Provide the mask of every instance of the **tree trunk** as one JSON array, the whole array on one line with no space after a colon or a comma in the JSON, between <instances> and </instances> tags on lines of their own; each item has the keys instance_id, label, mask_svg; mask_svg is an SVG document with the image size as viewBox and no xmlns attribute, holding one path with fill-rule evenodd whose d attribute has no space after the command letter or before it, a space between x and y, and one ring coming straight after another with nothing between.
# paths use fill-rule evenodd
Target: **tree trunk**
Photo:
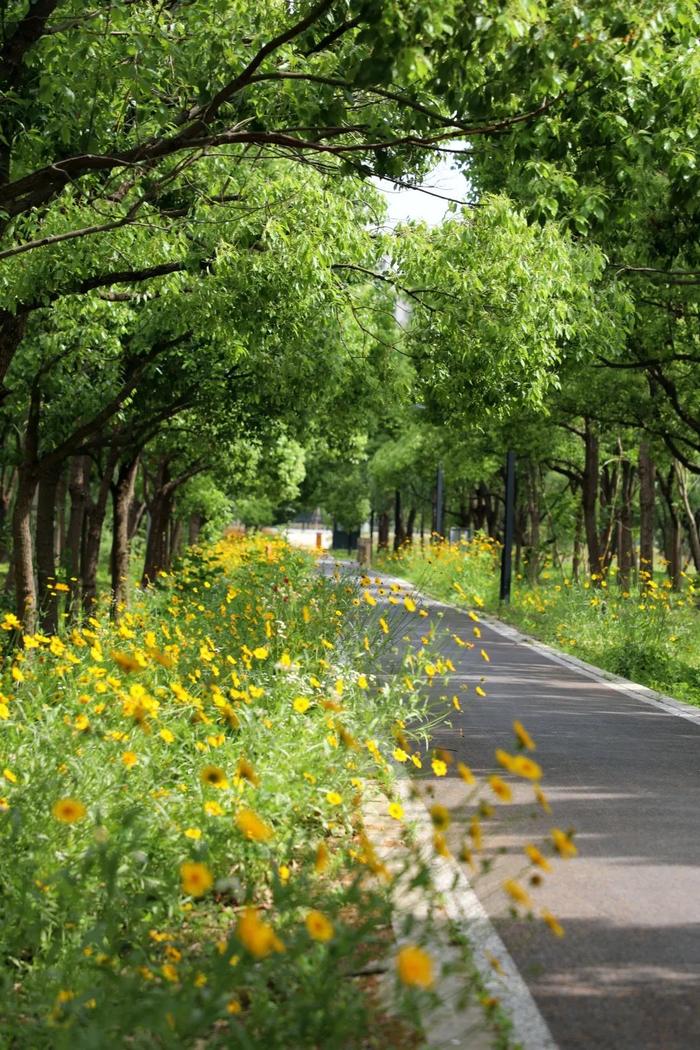
<instances>
[{"instance_id":1,"label":"tree trunk","mask_svg":"<svg viewBox=\"0 0 700 1050\"><path fill-rule=\"evenodd\" d=\"M413 504L409 510L406 525L406 534L405 538L407 544L411 545L413 544L413 540L415 528L415 523L417 515L417 508Z\"/></svg>"},{"instance_id":2,"label":"tree trunk","mask_svg":"<svg viewBox=\"0 0 700 1050\"><path fill-rule=\"evenodd\" d=\"M90 462L86 456L76 456L71 459L68 484L70 500L70 510L63 556L64 565L70 590L67 595L67 610L74 615L77 611L80 603L81 563L85 516L88 497Z\"/></svg>"},{"instance_id":3,"label":"tree trunk","mask_svg":"<svg viewBox=\"0 0 700 1050\"><path fill-rule=\"evenodd\" d=\"M669 514L669 519L665 529L665 552L667 563L667 571L672 583L673 590L680 591L682 586L682 532L680 515L673 495L674 477L674 470L672 466L666 477L659 473L659 483Z\"/></svg>"},{"instance_id":4,"label":"tree trunk","mask_svg":"<svg viewBox=\"0 0 700 1050\"><path fill-rule=\"evenodd\" d=\"M676 461L674 465L678 488L685 512L687 533L692 557L696 573L700 573L700 537L696 520L691 505L688 490L685 469Z\"/></svg>"},{"instance_id":5,"label":"tree trunk","mask_svg":"<svg viewBox=\"0 0 700 1050\"><path fill-rule=\"evenodd\" d=\"M573 540L572 563L572 578L578 582L580 573L581 553L581 544L583 528L583 509L580 505L576 515Z\"/></svg>"},{"instance_id":6,"label":"tree trunk","mask_svg":"<svg viewBox=\"0 0 700 1050\"><path fill-rule=\"evenodd\" d=\"M168 555L168 532L172 507L172 499L168 491L158 490L152 498L150 506L150 525L146 549L141 585L145 587L154 582L159 572L166 567Z\"/></svg>"},{"instance_id":7,"label":"tree trunk","mask_svg":"<svg viewBox=\"0 0 700 1050\"><path fill-rule=\"evenodd\" d=\"M597 512L599 477L599 448L598 439L590 421L586 419L585 426L584 447L585 451L584 466L582 482L582 499L583 519L588 552L589 570L591 574L599 573L601 566L601 553L599 545L597 518Z\"/></svg>"},{"instance_id":8,"label":"tree trunk","mask_svg":"<svg viewBox=\"0 0 700 1050\"><path fill-rule=\"evenodd\" d=\"M628 459L623 459L621 464L622 472L621 498L618 519L618 533L617 552L619 573L618 582L623 591L629 591L631 579L631 573L633 561L632 506L634 483L634 467Z\"/></svg>"},{"instance_id":9,"label":"tree trunk","mask_svg":"<svg viewBox=\"0 0 700 1050\"><path fill-rule=\"evenodd\" d=\"M188 526L188 546L194 546L198 542L201 529L204 523L203 515L199 514L192 514L189 519Z\"/></svg>"},{"instance_id":10,"label":"tree trunk","mask_svg":"<svg viewBox=\"0 0 700 1050\"><path fill-rule=\"evenodd\" d=\"M638 462L640 481L639 505L640 517L639 562L640 585L643 589L653 576L654 562L655 504L655 468L651 453L649 440L645 437L640 441Z\"/></svg>"},{"instance_id":11,"label":"tree trunk","mask_svg":"<svg viewBox=\"0 0 700 1050\"><path fill-rule=\"evenodd\" d=\"M540 543L541 539L540 532L541 519L540 504L540 472L538 464L531 461L528 464L528 502L527 509L529 520L529 542L527 552L527 573L529 584L534 585L538 582L540 567Z\"/></svg>"},{"instance_id":12,"label":"tree trunk","mask_svg":"<svg viewBox=\"0 0 700 1050\"><path fill-rule=\"evenodd\" d=\"M31 635L36 630L36 587L34 573L31 514L37 479L32 469L24 465L20 467L18 488L13 515L13 539L14 571L16 602L16 614L23 623L25 632Z\"/></svg>"},{"instance_id":13,"label":"tree trunk","mask_svg":"<svg viewBox=\"0 0 700 1050\"><path fill-rule=\"evenodd\" d=\"M113 473L118 453L112 448L108 456L107 465L100 481L96 500L87 508L85 519L85 538L82 563L82 605L85 613L92 613L97 599L97 577L102 534Z\"/></svg>"},{"instance_id":14,"label":"tree trunk","mask_svg":"<svg viewBox=\"0 0 700 1050\"><path fill-rule=\"evenodd\" d=\"M387 511L381 511L378 517L378 550L384 550L388 549L389 543L389 515Z\"/></svg>"},{"instance_id":15,"label":"tree trunk","mask_svg":"<svg viewBox=\"0 0 700 1050\"><path fill-rule=\"evenodd\" d=\"M183 534L183 526L182 519L178 517L173 520L172 515L172 508L169 533L169 540L165 566L168 571L172 568L173 560L181 554L181 549Z\"/></svg>"},{"instance_id":16,"label":"tree trunk","mask_svg":"<svg viewBox=\"0 0 700 1050\"><path fill-rule=\"evenodd\" d=\"M394 544L393 542L394 551L398 551L404 542L405 536L402 514L401 493L399 487L395 491L394 529Z\"/></svg>"},{"instance_id":17,"label":"tree trunk","mask_svg":"<svg viewBox=\"0 0 700 1050\"><path fill-rule=\"evenodd\" d=\"M42 474L39 479L36 524L36 551L38 590L38 607L40 628L44 633L52 635L58 632L58 597L54 588L56 581L55 543L57 498L59 486L59 472L52 471L48 474Z\"/></svg>"},{"instance_id":18,"label":"tree trunk","mask_svg":"<svg viewBox=\"0 0 700 1050\"><path fill-rule=\"evenodd\" d=\"M67 476L64 464L60 469L57 486L56 501L56 511L54 553L54 561L58 567L62 564L66 535L66 506L67 484Z\"/></svg>"},{"instance_id":19,"label":"tree trunk","mask_svg":"<svg viewBox=\"0 0 700 1050\"><path fill-rule=\"evenodd\" d=\"M113 612L117 617L121 609L126 603L128 596L128 581L130 553L129 520L138 465L138 457L132 461L122 465L115 485L111 488L113 507L113 528L111 562L112 590Z\"/></svg>"}]
</instances>

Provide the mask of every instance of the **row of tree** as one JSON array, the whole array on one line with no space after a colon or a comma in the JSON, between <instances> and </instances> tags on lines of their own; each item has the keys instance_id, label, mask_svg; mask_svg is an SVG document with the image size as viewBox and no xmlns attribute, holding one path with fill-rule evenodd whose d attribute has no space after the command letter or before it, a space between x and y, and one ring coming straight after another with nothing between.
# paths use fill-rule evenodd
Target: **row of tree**
<instances>
[{"instance_id":1,"label":"row of tree","mask_svg":"<svg viewBox=\"0 0 700 1050\"><path fill-rule=\"evenodd\" d=\"M454 472L455 483L491 486L499 432L558 424L607 440L607 426L639 427L692 472L700 441L696 388L685 389L694 361L693 121L697 113L691 42L698 31L695 4L483 2L461 0L9 0L0 6L0 510L17 616L54 631L60 614L94 607L100 579L103 534L110 536L112 608L119 609L133 542L144 545L143 582L162 570L203 520L235 513L257 523L296 500L321 502L351 524L424 461L486 443L488 464ZM472 197L437 229L383 227L383 205L372 175L418 181L443 153L467 166ZM601 419L600 388L616 392L611 418Z\"/></svg>"}]
</instances>

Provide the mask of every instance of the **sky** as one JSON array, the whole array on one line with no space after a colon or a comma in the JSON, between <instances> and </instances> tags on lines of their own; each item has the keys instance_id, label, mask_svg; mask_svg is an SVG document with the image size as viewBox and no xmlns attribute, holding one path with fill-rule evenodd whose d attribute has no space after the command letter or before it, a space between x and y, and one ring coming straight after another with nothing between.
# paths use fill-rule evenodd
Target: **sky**
<instances>
[{"instance_id":1,"label":"sky","mask_svg":"<svg viewBox=\"0 0 700 1050\"><path fill-rule=\"evenodd\" d=\"M463 175L451 169L452 158L447 157L441 161L424 181L422 187L431 193L423 192L418 189L402 189L385 180L375 180L375 184L385 194L389 208L388 225L393 226L408 219L423 220L432 226L441 222L447 210L449 201L429 194L436 194L462 201L467 191L467 183Z\"/></svg>"}]
</instances>

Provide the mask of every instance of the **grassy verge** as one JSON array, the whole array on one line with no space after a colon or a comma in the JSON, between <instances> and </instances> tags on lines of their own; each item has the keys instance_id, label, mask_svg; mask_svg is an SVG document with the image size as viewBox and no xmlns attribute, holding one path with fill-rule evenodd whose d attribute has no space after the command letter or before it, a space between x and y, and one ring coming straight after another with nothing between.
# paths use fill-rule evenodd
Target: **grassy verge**
<instances>
[{"instance_id":1,"label":"grassy verge","mask_svg":"<svg viewBox=\"0 0 700 1050\"><path fill-rule=\"evenodd\" d=\"M13 619L4 617L8 649L2 670L0 842L0 1045L25 1048L129 1046L370 1047L381 1018L359 976L370 961L385 956L391 904L357 817L363 777L385 775L384 752L397 715L409 721L419 713L416 694L389 683L378 692L367 669L369 660L354 592L319 579L311 560L269 540L223 544L147 594L115 625L99 615L63 638L25 638L23 647L11 648ZM406 1002L404 1013L415 1030L415 1003Z\"/></svg>"},{"instance_id":2,"label":"grassy verge","mask_svg":"<svg viewBox=\"0 0 700 1050\"><path fill-rule=\"evenodd\" d=\"M489 538L477 537L472 541L455 546L440 543L422 551L408 548L396 554L381 556L376 566L409 579L431 595L466 607L479 606L521 630L599 667L700 707L700 645L697 586L687 579L683 594L672 593L668 580L654 579L643 592L625 592L617 585L614 574L603 580L590 578L576 583L551 567L545 567L539 586L531 587L521 577L516 580L510 606L498 605L500 550Z\"/></svg>"}]
</instances>

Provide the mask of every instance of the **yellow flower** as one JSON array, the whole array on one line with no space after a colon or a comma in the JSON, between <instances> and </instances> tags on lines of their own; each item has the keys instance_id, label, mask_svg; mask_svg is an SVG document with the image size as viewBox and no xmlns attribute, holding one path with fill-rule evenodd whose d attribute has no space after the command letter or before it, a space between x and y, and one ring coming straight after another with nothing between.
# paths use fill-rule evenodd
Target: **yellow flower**
<instances>
[{"instance_id":1,"label":"yellow flower","mask_svg":"<svg viewBox=\"0 0 700 1050\"><path fill-rule=\"evenodd\" d=\"M239 759L236 770L238 777L247 781L253 785L258 786L260 782L259 777L250 761L243 757Z\"/></svg>"},{"instance_id":2,"label":"yellow flower","mask_svg":"<svg viewBox=\"0 0 700 1050\"><path fill-rule=\"evenodd\" d=\"M424 950L416 946L409 945L400 950L396 959L396 965L399 978L403 984L425 988L431 987L434 981L432 959Z\"/></svg>"},{"instance_id":3,"label":"yellow flower","mask_svg":"<svg viewBox=\"0 0 700 1050\"><path fill-rule=\"evenodd\" d=\"M341 795L335 791L331 791L326 794L326 801L331 805L336 806L341 805L343 800Z\"/></svg>"},{"instance_id":4,"label":"yellow flower","mask_svg":"<svg viewBox=\"0 0 700 1050\"><path fill-rule=\"evenodd\" d=\"M11 673L14 680L19 683L23 682L25 679L23 672L16 666L14 664L11 669Z\"/></svg>"},{"instance_id":5,"label":"yellow flower","mask_svg":"<svg viewBox=\"0 0 700 1050\"><path fill-rule=\"evenodd\" d=\"M359 688L364 690L368 688L368 681L367 677L363 674L358 676L357 684Z\"/></svg>"},{"instance_id":6,"label":"yellow flower","mask_svg":"<svg viewBox=\"0 0 700 1050\"><path fill-rule=\"evenodd\" d=\"M524 851L531 861L534 864L546 871L551 871L551 866L541 852L535 845L529 844L524 847Z\"/></svg>"},{"instance_id":7,"label":"yellow flower","mask_svg":"<svg viewBox=\"0 0 700 1050\"><path fill-rule=\"evenodd\" d=\"M311 938L321 942L326 942L332 939L334 935L334 928L332 923L322 912L315 910L311 910L307 915L305 921L306 928Z\"/></svg>"},{"instance_id":8,"label":"yellow flower","mask_svg":"<svg viewBox=\"0 0 700 1050\"><path fill-rule=\"evenodd\" d=\"M370 606L374 606L377 604L376 600L369 590L363 590L363 596L365 600Z\"/></svg>"},{"instance_id":9,"label":"yellow flower","mask_svg":"<svg viewBox=\"0 0 700 1050\"><path fill-rule=\"evenodd\" d=\"M213 886L213 876L208 866L204 863L191 861L181 863L180 870L181 883L183 892L194 897L201 897Z\"/></svg>"},{"instance_id":10,"label":"yellow flower","mask_svg":"<svg viewBox=\"0 0 700 1050\"><path fill-rule=\"evenodd\" d=\"M235 821L239 829L249 841L264 842L273 837L274 833L271 827L267 824L251 809L242 809L236 814Z\"/></svg>"},{"instance_id":11,"label":"yellow flower","mask_svg":"<svg viewBox=\"0 0 700 1050\"><path fill-rule=\"evenodd\" d=\"M565 932L563 927L551 912L545 909L541 913L543 921L546 923L554 935L558 937L563 937Z\"/></svg>"},{"instance_id":12,"label":"yellow flower","mask_svg":"<svg viewBox=\"0 0 700 1050\"><path fill-rule=\"evenodd\" d=\"M395 748L392 754L394 759L399 762L403 763L407 761L409 756L402 748Z\"/></svg>"},{"instance_id":13,"label":"yellow flower","mask_svg":"<svg viewBox=\"0 0 700 1050\"><path fill-rule=\"evenodd\" d=\"M520 721L516 720L513 723L513 729L519 742L522 747L528 750L536 750L536 745L532 738Z\"/></svg>"},{"instance_id":14,"label":"yellow flower","mask_svg":"<svg viewBox=\"0 0 700 1050\"><path fill-rule=\"evenodd\" d=\"M509 786L497 775L492 775L489 779L489 784L494 792L502 801L507 803L512 800L512 792Z\"/></svg>"},{"instance_id":15,"label":"yellow flower","mask_svg":"<svg viewBox=\"0 0 700 1050\"><path fill-rule=\"evenodd\" d=\"M443 760L439 759L433 759L431 763L432 768L435 776L440 777L447 775L447 764Z\"/></svg>"},{"instance_id":16,"label":"yellow flower","mask_svg":"<svg viewBox=\"0 0 700 1050\"><path fill-rule=\"evenodd\" d=\"M11 783L17 783L17 776L8 768L3 769L3 775L6 780Z\"/></svg>"},{"instance_id":17,"label":"yellow flower","mask_svg":"<svg viewBox=\"0 0 700 1050\"><path fill-rule=\"evenodd\" d=\"M52 813L55 819L63 823L75 823L85 818L87 812L85 806L79 801L73 798L64 798L56 801L52 807Z\"/></svg>"},{"instance_id":18,"label":"yellow flower","mask_svg":"<svg viewBox=\"0 0 700 1050\"><path fill-rule=\"evenodd\" d=\"M551 836L555 847L560 856L566 858L577 856L578 850L572 840L572 833L567 833L558 828L553 828L551 831Z\"/></svg>"},{"instance_id":19,"label":"yellow flower","mask_svg":"<svg viewBox=\"0 0 700 1050\"><path fill-rule=\"evenodd\" d=\"M384 617L380 617L379 624L384 634L389 634L389 627L387 622Z\"/></svg>"},{"instance_id":20,"label":"yellow flower","mask_svg":"<svg viewBox=\"0 0 700 1050\"><path fill-rule=\"evenodd\" d=\"M404 605L406 609L410 613L416 612L416 606L414 602L410 597L406 596L404 599Z\"/></svg>"},{"instance_id":21,"label":"yellow flower","mask_svg":"<svg viewBox=\"0 0 700 1050\"><path fill-rule=\"evenodd\" d=\"M90 725L89 719L86 715L82 714L76 717L74 724L75 728L80 731L84 731L88 729Z\"/></svg>"},{"instance_id":22,"label":"yellow flower","mask_svg":"<svg viewBox=\"0 0 700 1050\"><path fill-rule=\"evenodd\" d=\"M196 840L201 839L202 834L201 829L192 827L188 828L184 831L185 836L191 839Z\"/></svg>"},{"instance_id":23,"label":"yellow flower","mask_svg":"<svg viewBox=\"0 0 700 1050\"><path fill-rule=\"evenodd\" d=\"M542 770L538 763L526 756L522 755L517 755L512 757L511 768L511 772L515 774L531 780L539 780L542 776Z\"/></svg>"},{"instance_id":24,"label":"yellow flower","mask_svg":"<svg viewBox=\"0 0 700 1050\"><path fill-rule=\"evenodd\" d=\"M516 880L510 879L503 882L503 887L506 893L517 903L527 907L531 907L531 901L527 893Z\"/></svg>"},{"instance_id":25,"label":"yellow flower","mask_svg":"<svg viewBox=\"0 0 700 1050\"><path fill-rule=\"evenodd\" d=\"M165 728L159 731L159 736L165 743L169 744L174 742L175 738L174 734L173 734L169 729Z\"/></svg>"},{"instance_id":26,"label":"yellow flower","mask_svg":"<svg viewBox=\"0 0 700 1050\"><path fill-rule=\"evenodd\" d=\"M128 768L135 766L138 762L138 756L132 751L126 751L122 754L121 759L122 763Z\"/></svg>"},{"instance_id":27,"label":"yellow flower","mask_svg":"<svg viewBox=\"0 0 700 1050\"><path fill-rule=\"evenodd\" d=\"M253 650L253 654L257 660L264 660L268 657L269 653L268 648L260 646Z\"/></svg>"},{"instance_id":28,"label":"yellow flower","mask_svg":"<svg viewBox=\"0 0 700 1050\"><path fill-rule=\"evenodd\" d=\"M228 1001L226 1005L227 1012L231 1015L236 1015L242 1012L242 1008L240 1003L237 999L233 998Z\"/></svg>"},{"instance_id":29,"label":"yellow flower","mask_svg":"<svg viewBox=\"0 0 700 1050\"><path fill-rule=\"evenodd\" d=\"M224 789L228 787L228 782L224 771L219 767L212 765L207 765L200 771L200 778L203 783L219 789Z\"/></svg>"},{"instance_id":30,"label":"yellow flower","mask_svg":"<svg viewBox=\"0 0 700 1050\"><path fill-rule=\"evenodd\" d=\"M539 785L535 785L534 790L536 800L543 810L547 813L551 813L551 807L548 800Z\"/></svg>"},{"instance_id":31,"label":"yellow flower","mask_svg":"<svg viewBox=\"0 0 700 1050\"><path fill-rule=\"evenodd\" d=\"M301 696L294 699L293 703L293 707L296 712L300 714L304 714L308 710L311 705L311 701L307 698Z\"/></svg>"},{"instance_id":32,"label":"yellow flower","mask_svg":"<svg viewBox=\"0 0 700 1050\"><path fill-rule=\"evenodd\" d=\"M460 761L457 766L457 770L461 778L468 784L472 785L476 783L476 779L470 767Z\"/></svg>"},{"instance_id":33,"label":"yellow flower","mask_svg":"<svg viewBox=\"0 0 700 1050\"><path fill-rule=\"evenodd\" d=\"M485 662L490 662L490 658L487 652L483 649L480 649L480 654Z\"/></svg>"},{"instance_id":34,"label":"yellow flower","mask_svg":"<svg viewBox=\"0 0 700 1050\"><path fill-rule=\"evenodd\" d=\"M204 805L204 811L209 816L220 816L224 815L224 810L216 801L207 801Z\"/></svg>"},{"instance_id":35,"label":"yellow flower","mask_svg":"<svg viewBox=\"0 0 700 1050\"><path fill-rule=\"evenodd\" d=\"M260 919L257 909L253 907L246 907L238 921L236 933L238 938L251 954L258 958L263 958L275 951L280 952L284 951L284 945L277 936L271 925Z\"/></svg>"},{"instance_id":36,"label":"yellow flower","mask_svg":"<svg viewBox=\"0 0 700 1050\"><path fill-rule=\"evenodd\" d=\"M391 802L388 807L388 812L390 816L394 819L398 820L402 820L404 816L404 810L400 803L396 802Z\"/></svg>"},{"instance_id":37,"label":"yellow flower","mask_svg":"<svg viewBox=\"0 0 700 1050\"><path fill-rule=\"evenodd\" d=\"M326 871L329 863L329 852L325 843L321 842L317 848L315 857L314 866L316 873L321 874Z\"/></svg>"},{"instance_id":38,"label":"yellow flower","mask_svg":"<svg viewBox=\"0 0 700 1050\"><path fill-rule=\"evenodd\" d=\"M450 816L449 812L445 806L438 804L434 804L430 809L430 815L434 827L440 831L446 830L450 824Z\"/></svg>"},{"instance_id":39,"label":"yellow flower","mask_svg":"<svg viewBox=\"0 0 700 1050\"><path fill-rule=\"evenodd\" d=\"M486 693L480 686L476 686L475 689L476 694L481 697L485 697Z\"/></svg>"}]
</instances>

